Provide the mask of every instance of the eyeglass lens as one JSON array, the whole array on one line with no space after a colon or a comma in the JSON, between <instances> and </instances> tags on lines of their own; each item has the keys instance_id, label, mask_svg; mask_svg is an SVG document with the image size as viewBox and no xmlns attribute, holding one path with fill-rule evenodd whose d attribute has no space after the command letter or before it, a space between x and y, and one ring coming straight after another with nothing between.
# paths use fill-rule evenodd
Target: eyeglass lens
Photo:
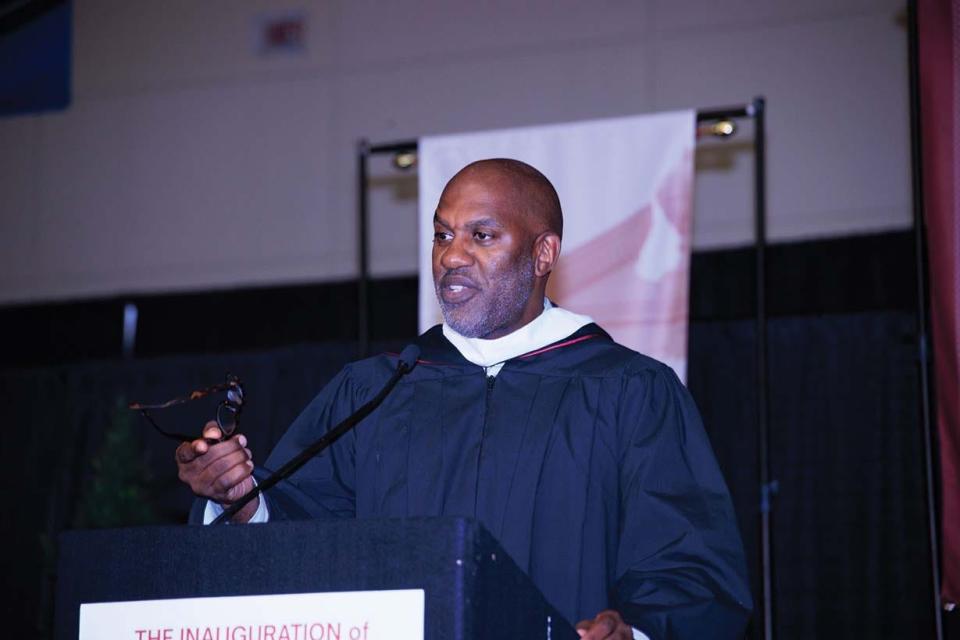
<instances>
[{"instance_id":1,"label":"eyeglass lens","mask_svg":"<svg viewBox=\"0 0 960 640\"><path fill-rule=\"evenodd\" d=\"M242 387L238 384L230 386L227 390L227 399L219 405L217 413L217 421L224 438L230 437L237 429L239 422L239 416L243 403L243 392Z\"/></svg>"},{"instance_id":2,"label":"eyeglass lens","mask_svg":"<svg viewBox=\"0 0 960 640\"><path fill-rule=\"evenodd\" d=\"M224 403L218 407L217 414L217 423L225 439L233 434L237 429L239 422L239 407L232 404Z\"/></svg>"},{"instance_id":3,"label":"eyeglass lens","mask_svg":"<svg viewBox=\"0 0 960 640\"><path fill-rule=\"evenodd\" d=\"M227 402L237 405L243 405L243 393L242 389L238 386L231 386L227 391Z\"/></svg>"}]
</instances>

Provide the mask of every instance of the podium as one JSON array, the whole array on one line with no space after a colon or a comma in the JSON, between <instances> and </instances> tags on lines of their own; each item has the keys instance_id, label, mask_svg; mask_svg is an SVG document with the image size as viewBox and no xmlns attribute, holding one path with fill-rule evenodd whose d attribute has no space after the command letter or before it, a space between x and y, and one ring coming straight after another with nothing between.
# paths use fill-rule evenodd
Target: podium
<instances>
[{"instance_id":1,"label":"podium","mask_svg":"<svg viewBox=\"0 0 960 640\"><path fill-rule=\"evenodd\" d=\"M483 527L472 520L452 518L414 518L410 519L279 522L254 525L209 527L191 526L72 531L61 534L54 635L59 640L78 638L81 604L260 595L344 592L367 592L375 607L377 592L396 590L423 590L424 638L435 640L488 640L507 638L577 640L577 633L550 605Z\"/></svg>"}]
</instances>

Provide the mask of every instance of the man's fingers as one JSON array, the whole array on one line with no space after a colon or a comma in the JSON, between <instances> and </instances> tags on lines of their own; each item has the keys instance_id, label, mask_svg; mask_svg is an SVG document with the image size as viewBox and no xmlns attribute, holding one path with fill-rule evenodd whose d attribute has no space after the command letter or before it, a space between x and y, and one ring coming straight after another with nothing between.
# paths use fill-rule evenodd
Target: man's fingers
<instances>
[{"instance_id":1,"label":"man's fingers","mask_svg":"<svg viewBox=\"0 0 960 640\"><path fill-rule=\"evenodd\" d=\"M580 622L576 625L576 629L582 640L602 640L610 638L629 638L632 634L617 612L611 611L604 611L599 614L592 620L585 620Z\"/></svg>"},{"instance_id":2,"label":"man's fingers","mask_svg":"<svg viewBox=\"0 0 960 640\"><path fill-rule=\"evenodd\" d=\"M254 485L251 476L247 476L228 490L226 494L226 498L229 503L237 502L241 497L253 489ZM251 462L250 468L251 472L253 467Z\"/></svg>"},{"instance_id":3,"label":"man's fingers","mask_svg":"<svg viewBox=\"0 0 960 640\"><path fill-rule=\"evenodd\" d=\"M189 466L181 467L180 478L189 485L194 494L212 499L218 502L229 502L228 495L231 490L252 475L253 463L246 456L245 452L238 450L227 456L221 457L201 471Z\"/></svg>"},{"instance_id":4,"label":"man's fingers","mask_svg":"<svg viewBox=\"0 0 960 640\"><path fill-rule=\"evenodd\" d=\"M218 440L222 437L222 433L216 421L212 420L206 423L202 431L203 437L213 440Z\"/></svg>"},{"instance_id":5,"label":"man's fingers","mask_svg":"<svg viewBox=\"0 0 960 640\"><path fill-rule=\"evenodd\" d=\"M586 637L595 624L595 620L583 620L575 625L575 629L580 637L582 638Z\"/></svg>"},{"instance_id":6,"label":"man's fingers","mask_svg":"<svg viewBox=\"0 0 960 640\"><path fill-rule=\"evenodd\" d=\"M175 452L175 456L178 463L186 464L194 460L198 455L195 449L192 445L192 443L185 442L178 446Z\"/></svg>"},{"instance_id":7,"label":"man's fingers","mask_svg":"<svg viewBox=\"0 0 960 640\"><path fill-rule=\"evenodd\" d=\"M206 473L208 468L212 465L218 463L223 457L239 454L247 455L236 439L229 440L211 445L204 443L206 450L205 454L198 458L192 463L196 468L197 472L202 473ZM194 450L196 451L198 445L194 444ZM225 467L218 467L222 471ZM203 441L194 441L198 442L203 443Z\"/></svg>"},{"instance_id":8,"label":"man's fingers","mask_svg":"<svg viewBox=\"0 0 960 640\"><path fill-rule=\"evenodd\" d=\"M201 456L207 453L211 446L207 440L220 440L222 434L216 421L212 420L205 424L201 432L201 437L193 441L191 445L195 454L194 457Z\"/></svg>"},{"instance_id":9,"label":"man's fingers","mask_svg":"<svg viewBox=\"0 0 960 640\"><path fill-rule=\"evenodd\" d=\"M249 461L249 458L243 449L238 448L223 455L219 455L203 468L201 474L206 478L207 482L212 484L218 478L223 475L236 466Z\"/></svg>"},{"instance_id":10,"label":"man's fingers","mask_svg":"<svg viewBox=\"0 0 960 640\"><path fill-rule=\"evenodd\" d=\"M243 434L218 442L223 435L216 422L211 420L204 425L201 437L188 443L180 444L175 453L180 479L188 485L195 494L223 503L235 501L252 487L252 452L247 446L247 439Z\"/></svg>"},{"instance_id":11,"label":"man's fingers","mask_svg":"<svg viewBox=\"0 0 960 640\"><path fill-rule=\"evenodd\" d=\"M253 469L252 452L247 446L247 438L242 434L219 442L222 435L216 421L208 421L203 428L201 437L191 442L181 444L175 452L179 478L190 487L194 494L223 503L234 502L253 487L252 473Z\"/></svg>"},{"instance_id":12,"label":"man's fingers","mask_svg":"<svg viewBox=\"0 0 960 640\"><path fill-rule=\"evenodd\" d=\"M214 480L214 488L217 495L222 496L224 501L233 501L240 497L230 492L240 485L252 475L253 465L250 461L244 460L229 469Z\"/></svg>"},{"instance_id":13,"label":"man's fingers","mask_svg":"<svg viewBox=\"0 0 960 640\"><path fill-rule=\"evenodd\" d=\"M594 623L581 637L584 640L604 640L610 637L615 628L615 625L610 624L609 620L603 619Z\"/></svg>"}]
</instances>

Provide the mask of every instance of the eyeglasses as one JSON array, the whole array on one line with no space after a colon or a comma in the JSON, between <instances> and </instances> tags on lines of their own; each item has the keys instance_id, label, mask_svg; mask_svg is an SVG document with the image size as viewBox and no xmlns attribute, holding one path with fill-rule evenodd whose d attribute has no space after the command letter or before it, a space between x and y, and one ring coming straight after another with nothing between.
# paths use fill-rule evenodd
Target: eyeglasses
<instances>
[{"instance_id":1,"label":"eyeglasses","mask_svg":"<svg viewBox=\"0 0 960 640\"><path fill-rule=\"evenodd\" d=\"M163 403L155 404L139 403L135 402L128 405L129 409L139 411L161 435L180 442L196 440L196 436L167 431L160 427L149 412L167 408L203 398L226 390L226 397L218 406L216 414L216 420L222 435L222 439L218 440L204 438L210 443L222 441L227 439L238 432L240 415L244 400L244 389L238 377L227 374L225 383L190 392L188 395L175 398Z\"/></svg>"}]
</instances>

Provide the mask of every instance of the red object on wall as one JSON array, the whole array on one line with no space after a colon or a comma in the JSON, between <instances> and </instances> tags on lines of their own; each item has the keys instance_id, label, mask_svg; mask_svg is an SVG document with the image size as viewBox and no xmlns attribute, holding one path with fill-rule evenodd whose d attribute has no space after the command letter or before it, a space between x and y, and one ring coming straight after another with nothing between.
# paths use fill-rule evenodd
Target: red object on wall
<instances>
[{"instance_id":1,"label":"red object on wall","mask_svg":"<svg viewBox=\"0 0 960 640\"><path fill-rule=\"evenodd\" d=\"M939 439L941 478L941 556L943 605L948 608L960 602L960 192L960 166L957 161L960 156L960 0L919 0L917 7L919 58L920 123L922 142L924 212L928 252L936 420Z\"/></svg>"},{"instance_id":2,"label":"red object on wall","mask_svg":"<svg viewBox=\"0 0 960 640\"><path fill-rule=\"evenodd\" d=\"M307 24L306 14L301 12L272 12L258 16L257 31L257 50L261 55L286 54L302 54L306 49Z\"/></svg>"},{"instance_id":3,"label":"red object on wall","mask_svg":"<svg viewBox=\"0 0 960 640\"><path fill-rule=\"evenodd\" d=\"M273 22L267 25L265 39L266 46L271 49L282 48L298 47L302 46L303 36L303 25L302 21L294 19Z\"/></svg>"}]
</instances>

